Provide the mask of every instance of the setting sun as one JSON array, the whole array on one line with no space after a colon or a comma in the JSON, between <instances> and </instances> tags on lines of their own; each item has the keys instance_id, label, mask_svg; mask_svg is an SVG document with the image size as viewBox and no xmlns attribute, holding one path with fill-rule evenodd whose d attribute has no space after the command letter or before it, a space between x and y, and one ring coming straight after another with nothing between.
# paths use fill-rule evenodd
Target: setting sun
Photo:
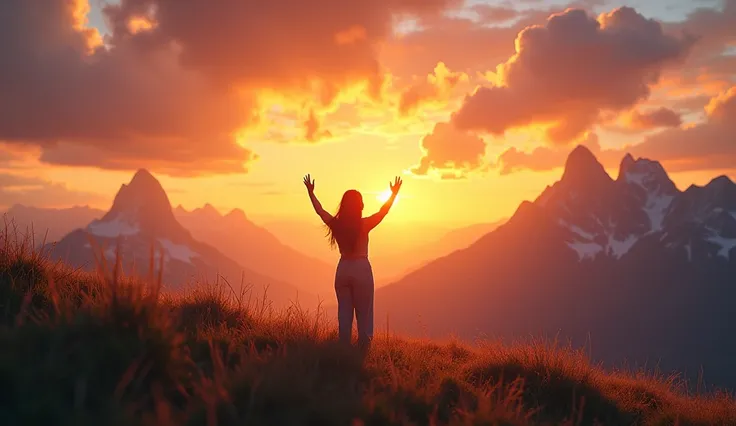
<instances>
[{"instance_id":1,"label":"setting sun","mask_svg":"<svg viewBox=\"0 0 736 426\"><path fill-rule=\"evenodd\" d=\"M377 194L377 200L381 202L381 203L385 203L390 197L392 193L391 194L391 190L387 189ZM401 196L397 196L395 200L394 199L394 204L396 204Z\"/></svg>"}]
</instances>

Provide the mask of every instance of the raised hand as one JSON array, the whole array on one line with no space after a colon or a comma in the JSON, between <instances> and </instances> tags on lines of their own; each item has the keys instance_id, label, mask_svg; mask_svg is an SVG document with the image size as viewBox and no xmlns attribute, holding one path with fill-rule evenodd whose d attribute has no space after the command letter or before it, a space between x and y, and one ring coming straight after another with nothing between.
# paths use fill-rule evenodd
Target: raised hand
<instances>
[{"instance_id":1,"label":"raised hand","mask_svg":"<svg viewBox=\"0 0 736 426\"><path fill-rule=\"evenodd\" d=\"M397 194L403 182L402 181L400 177L396 177L394 183L389 182L390 188L390 190L393 192L391 193Z\"/></svg>"},{"instance_id":2,"label":"raised hand","mask_svg":"<svg viewBox=\"0 0 736 426\"><path fill-rule=\"evenodd\" d=\"M310 193L314 191L315 183L315 181L311 178L310 174L308 174L304 177L303 181L307 189Z\"/></svg>"}]
</instances>

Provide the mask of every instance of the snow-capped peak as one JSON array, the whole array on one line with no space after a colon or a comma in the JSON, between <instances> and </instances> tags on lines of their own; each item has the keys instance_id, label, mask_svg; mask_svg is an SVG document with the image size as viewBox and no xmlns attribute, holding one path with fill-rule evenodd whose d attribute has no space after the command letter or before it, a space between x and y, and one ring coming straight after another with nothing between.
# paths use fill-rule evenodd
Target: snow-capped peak
<instances>
[{"instance_id":1,"label":"snow-capped peak","mask_svg":"<svg viewBox=\"0 0 736 426\"><path fill-rule=\"evenodd\" d=\"M161 185L152 174L144 169L137 171L128 184L123 184L116 195L111 208L101 219L93 222L88 226L87 231L92 234L100 237L111 238L141 234L151 237L164 237L177 241L181 241L191 238L188 232L176 221L168 196Z\"/></svg>"},{"instance_id":2,"label":"snow-capped peak","mask_svg":"<svg viewBox=\"0 0 736 426\"><path fill-rule=\"evenodd\" d=\"M622 160L617 181L626 184L635 189L642 202L642 207L649 218L650 224L650 231L657 231L661 229L667 212L678 191L659 162L643 158L635 159L628 153Z\"/></svg>"},{"instance_id":3,"label":"snow-capped peak","mask_svg":"<svg viewBox=\"0 0 736 426\"><path fill-rule=\"evenodd\" d=\"M138 234L140 231L140 224L136 222L134 218L128 217L127 219L124 215L120 214L113 218L108 218L108 220L95 220L88 225L86 229L90 234L100 237L107 238L115 238L121 236L130 236Z\"/></svg>"}]
</instances>

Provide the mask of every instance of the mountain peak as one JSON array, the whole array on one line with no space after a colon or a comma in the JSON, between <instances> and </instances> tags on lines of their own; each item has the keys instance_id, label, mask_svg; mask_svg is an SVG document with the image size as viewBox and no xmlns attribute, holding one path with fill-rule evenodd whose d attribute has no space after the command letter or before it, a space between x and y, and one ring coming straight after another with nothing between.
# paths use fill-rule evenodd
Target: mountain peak
<instances>
[{"instance_id":1,"label":"mountain peak","mask_svg":"<svg viewBox=\"0 0 736 426\"><path fill-rule=\"evenodd\" d=\"M142 168L137 170L132 179L130 183L132 184L135 182L145 182L154 183L152 182L158 183L157 179L146 169Z\"/></svg>"},{"instance_id":2,"label":"mountain peak","mask_svg":"<svg viewBox=\"0 0 736 426\"><path fill-rule=\"evenodd\" d=\"M725 188L734 185L734 183L728 176L724 175L719 175L711 180L708 185L708 186L712 185L716 188Z\"/></svg>"},{"instance_id":3,"label":"mountain peak","mask_svg":"<svg viewBox=\"0 0 736 426\"><path fill-rule=\"evenodd\" d=\"M670 194L677 192L676 187L669 177L667 173L660 163L646 158L635 158L628 152L621 162L617 181L636 184L650 191L654 190L659 193Z\"/></svg>"},{"instance_id":4,"label":"mountain peak","mask_svg":"<svg viewBox=\"0 0 736 426\"><path fill-rule=\"evenodd\" d=\"M589 182L611 181L610 177L591 151L586 147L582 145L578 145L569 154L565 164L565 169L562 177L562 181L571 182L578 182L582 184Z\"/></svg>"},{"instance_id":5,"label":"mountain peak","mask_svg":"<svg viewBox=\"0 0 736 426\"><path fill-rule=\"evenodd\" d=\"M246 215L242 209L236 208L227 213L225 217L231 219L243 220L247 220L247 219Z\"/></svg>"},{"instance_id":6,"label":"mountain peak","mask_svg":"<svg viewBox=\"0 0 736 426\"><path fill-rule=\"evenodd\" d=\"M104 237L116 237L122 235L132 235L140 233L161 236L170 236L178 239L182 234L186 232L176 220L167 194L157 179L145 169L139 169L128 184L123 184L116 195L111 208L101 219L89 225L88 231L96 235Z\"/></svg>"},{"instance_id":7,"label":"mountain peak","mask_svg":"<svg viewBox=\"0 0 736 426\"><path fill-rule=\"evenodd\" d=\"M635 162L636 162L634 158L631 154L627 152L620 164L619 171L619 176L621 176L625 171L630 169L634 166Z\"/></svg>"},{"instance_id":8,"label":"mountain peak","mask_svg":"<svg viewBox=\"0 0 736 426\"><path fill-rule=\"evenodd\" d=\"M206 203L203 207L194 209L191 213L202 219L207 220L215 220L221 218L222 216L218 210L210 203Z\"/></svg>"},{"instance_id":9,"label":"mountain peak","mask_svg":"<svg viewBox=\"0 0 736 426\"><path fill-rule=\"evenodd\" d=\"M202 208L202 211L208 214L214 214L218 216L220 216L220 214L218 210L211 204L210 203L206 203Z\"/></svg>"}]
</instances>

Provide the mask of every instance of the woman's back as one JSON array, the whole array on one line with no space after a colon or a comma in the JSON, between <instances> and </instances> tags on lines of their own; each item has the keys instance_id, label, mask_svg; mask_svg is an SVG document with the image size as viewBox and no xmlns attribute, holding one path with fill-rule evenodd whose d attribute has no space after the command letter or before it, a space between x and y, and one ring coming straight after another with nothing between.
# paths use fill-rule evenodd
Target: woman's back
<instances>
[{"instance_id":1,"label":"woman's back","mask_svg":"<svg viewBox=\"0 0 736 426\"><path fill-rule=\"evenodd\" d=\"M345 258L357 258L368 257L369 235L370 231L381 221L373 215L361 219L359 228L354 242L347 238L342 238L338 235L336 235L336 240L341 256Z\"/></svg>"}]
</instances>

